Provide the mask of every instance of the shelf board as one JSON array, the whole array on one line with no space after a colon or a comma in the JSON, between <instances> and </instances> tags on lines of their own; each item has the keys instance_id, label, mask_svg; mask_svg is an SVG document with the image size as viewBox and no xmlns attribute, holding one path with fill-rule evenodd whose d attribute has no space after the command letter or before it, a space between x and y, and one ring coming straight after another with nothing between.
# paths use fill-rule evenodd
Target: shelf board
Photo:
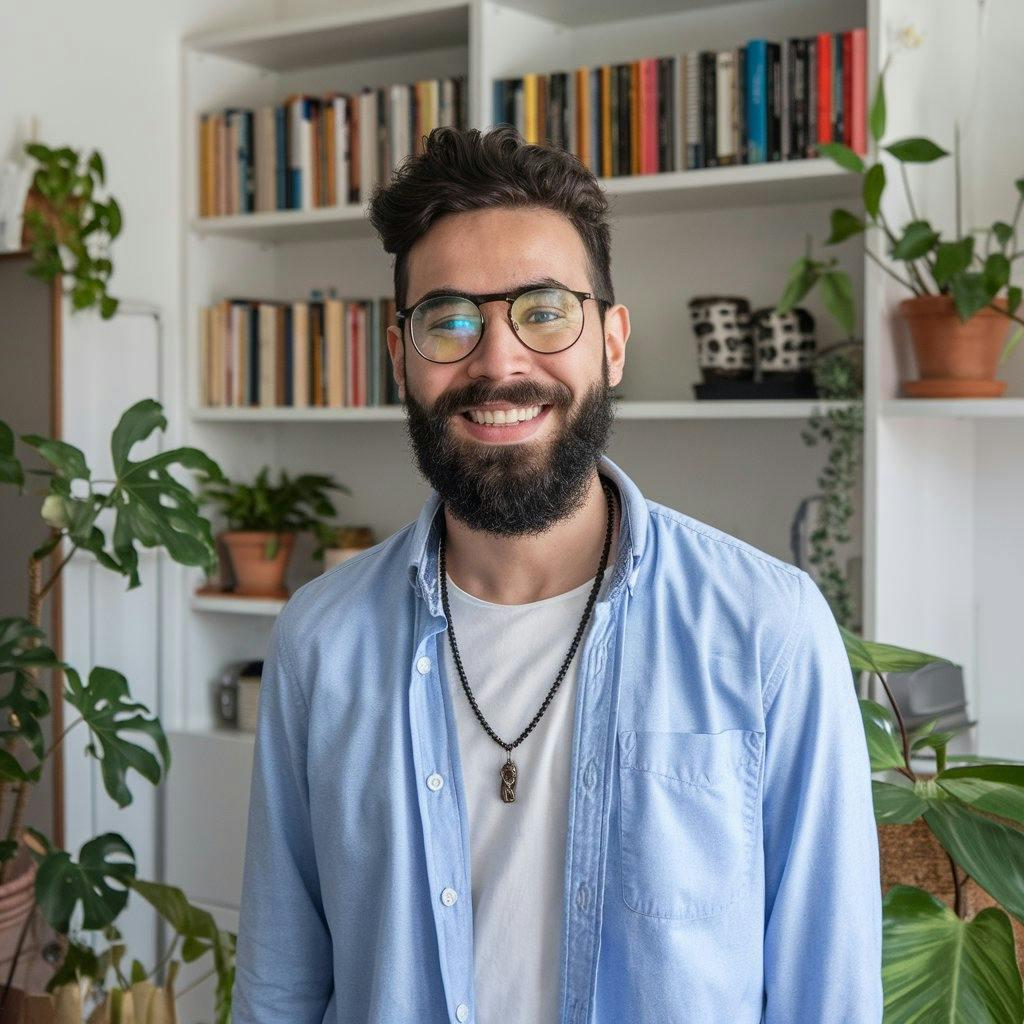
<instances>
[{"instance_id":1,"label":"shelf board","mask_svg":"<svg viewBox=\"0 0 1024 1024\"><path fill-rule=\"evenodd\" d=\"M802 420L808 418L815 409L823 413L831 408L846 408L849 402L817 400L719 400L637 401L619 400L616 405L616 417L624 420L793 419ZM297 409L286 407L233 407L193 408L189 416L193 422L242 422L299 423L326 421L374 422L383 421L405 421L404 407L398 405L358 408L349 407L327 408L318 407Z\"/></svg>"},{"instance_id":2,"label":"shelf board","mask_svg":"<svg viewBox=\"0 0 1024 1024\"><path fill-rule=\"evenodd\" d=\"M882 404L882 415L894 417L939 418L1024 418L1024 398L1018 397L968 398L926 399L904 398L886 400Z\"/></svg>"},{"instance_id":3,"label":"shelf board","mask_svg":"<svg viewBox=\"0 0 1024 1024\"><path fill-rule=\"evenodd\" d=\"M330 14L271 21L252 26L193 34L184 38L183 45L188 50L220 56L272 71L286 71L469 45L469 4L464 0L448 3L424 3L419 0L406 0L398 4L380 5Z\"/></svg>"},{"instance_id":4,"label":"shelf board","mask_svg":"<svg viewBox=\"0 0 1024 1024\"><path fill-rule=\"evenodd\" d=\"M817 158L599 179L610 201L610 217L654 214L684 210L772 204L822 199L857 198L860 188L860 176L842 169L829 159ZM192 232L201 237L225 237L266 242L278 242L372 237L373 231L363 204L347 205L303 211L291 210L193 218L190 223Z\"/></svg>"},{"instance_id":5,"label":"shelf board","mask_svg":"<svg viewBox=\"0 0 1024 1024\"><path fill-rule=\"evenodd\" d=\"M192 593L190 600L191 608L195 611L275 617L284 606L285 600L272 598L238 597L227 594L221 595Z\"/></svg>"}]
</instances>

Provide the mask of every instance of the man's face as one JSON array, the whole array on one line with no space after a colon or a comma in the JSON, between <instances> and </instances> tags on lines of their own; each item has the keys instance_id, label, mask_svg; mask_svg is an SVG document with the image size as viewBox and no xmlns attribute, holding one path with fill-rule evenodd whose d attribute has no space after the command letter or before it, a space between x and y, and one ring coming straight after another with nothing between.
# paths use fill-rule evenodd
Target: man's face
<instances>
[{"instance_id":1,"label":"man's face","mask_svg":"<svg viewBox=\"0 0 1024 1024\"><path fill-rule=\"evenodd\" d=\"M520 341L507 320L508 305L500 301L483 304L483 335L469 356L450 364L430 362L415 350L406 321L404 345L399 327L388 328L388 345L406 410L409 435L420 470L454 516L473 529L503 535L537 534L581 507L596 463L606 447L613 417L611 390L621 379L629 322L624 305L607 311L603 332L597 303L589 298L583 302L584 327L577 343L551 355L532 351ZM503 292L542 278L553 278L572 290L593 292L582 241L568 218L548 209L489 209L450 214L436 222L409 252L409 308L427 291L448 287L476 294ZM480 426L464 412L490 403L523 408L542 406L540 415L514 426Z\"/></svg>"}]
</instances>

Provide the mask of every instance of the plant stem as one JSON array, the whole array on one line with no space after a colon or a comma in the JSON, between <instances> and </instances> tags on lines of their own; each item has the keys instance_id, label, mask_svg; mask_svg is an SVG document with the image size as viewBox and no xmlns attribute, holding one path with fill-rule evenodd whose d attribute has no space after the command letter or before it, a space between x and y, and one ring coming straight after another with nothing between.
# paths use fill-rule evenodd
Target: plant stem
<instances>
[{"instance_id":1,"label":"plant stem","mask_svg":"<svg viewBox=\"0 0 1024 1024\"><path fill-rule=\"evenodd\" d=\"M54 571L53 574L44 586L39 590L38 597L40 601L52 587L63 568L78 549L79 545L73 544L70 551Z\"/></svg>"},{"instance_id":2,"label":"plant stem","mask_svg":"<svg viewBox=\"0 0 1024 1024\"><path fill-rule=\"evenodd\" d=\"M916 292L916 289L911 289L918 294L927 294L928 291L914 262L909 260L906 263L913 277L917 279L918 284L920 288L920 292ZM897 243L895 236L890 227L883 211L880 206L879 215L885 232L890 242L891 246L895 247Z\"/></svg>"},{"instance_id":3,"label":"plant stem","mask_svg":"<svg viewBox=\"0 0 1024 1024\"><path fill-rule=\"evenodd\" d=\"M963 892L962 888L962 884L958 874L956 862L947 850L947 856L950 862L953 876L954 888L954 911L959 918L964 918L962 903Z\"/></svg>"},{"instance_id":4,"label":"plant stem","mask_svg":"<svg viewBox=\"0 0 1024 1024\"><path fill-rule=\"evenodd\" d=\"M216 966L198 978L192 983L186 987L176 991L176 998L180 997L188 992L216 973Z\"/></svg>"},{"instance_id":5,"label":"plant stem","mask_svg":"<svg viewBox=\"0 0 1024 1024\"><path fill-rule=\"evenodd\" d=\"M917 782L917 777L910 766L910 755L908 734L899 708L888 686L883 673L875 671L884 689L896 716L902 739L903 751L905 766L897 769L913 781Z\"/></svg>"},{"instance_id":6,"label":"plant stem","mask_svg":"<svg viewBox=\"0 0 1024 1024\"><path fill-rule=\"evenodd\" d=\"M880 259L865 246L865 253L871 259L884 271L889 274L892 278L905 287L912 293L916 294L916 290L913 285L900 277Z\"/></svg>"},{"instance_id":7,"label":"plant stem","mask_svg":"<svg viewBox=\"0 0 1024 1024\"><path fill-rule=\"evenodd\" d=\"M19 936L17 944L10 968L8 973L3 992L0 996L0 1009L2 1009L9 993L26 934L29 926L37 910L38 904L33 903L30 911L27 915Z\"/></svg>"}]
</instances>

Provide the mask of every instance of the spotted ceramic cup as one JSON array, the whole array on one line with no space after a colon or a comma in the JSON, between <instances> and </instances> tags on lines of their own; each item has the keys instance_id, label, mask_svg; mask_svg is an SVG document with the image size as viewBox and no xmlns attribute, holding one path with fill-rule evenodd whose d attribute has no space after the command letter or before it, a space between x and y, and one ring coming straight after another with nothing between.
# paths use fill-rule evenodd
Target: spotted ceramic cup
<instances>
[{"instance_id":1,"label":"spotted ceramic cup","mask_svg":"<svg viewBox=\"0 0 1024 1024\"><path fill-rule=\"evenodd\" d=\"M811 369L816 351L815 320L808 310L798 307L784 314L778 314L772 306L755 310L752 319L761 374L788 375Z\"/></svg>"},{"instance_id":2,"label":"spotted ceramic cup","mask_svg":"<svg viewBox=\"0 0 1024 1024\"><path fill-rule=\"evenodd\" d=\"M697 343L699 368L705 381L721 378L750 378L753 372L754 353L750 306L747 299L735 296L698 296L690 300L689 305L693 330Z\"/></svg>"}]
</instances>

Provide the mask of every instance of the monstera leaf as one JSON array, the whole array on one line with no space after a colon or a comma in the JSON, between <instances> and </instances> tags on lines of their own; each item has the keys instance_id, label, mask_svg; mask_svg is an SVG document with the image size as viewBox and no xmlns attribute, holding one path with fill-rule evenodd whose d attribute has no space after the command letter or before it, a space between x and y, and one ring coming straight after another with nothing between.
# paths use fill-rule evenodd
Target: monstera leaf
<instances>
[{"instance_id":1,"label":"monstera leaf","mask_svg":"<svg viewBox=\"0 0 1024 1024\"><path fill-rule=\"evenodd\" d=\"M953 1024L978 1024L982 1022L1020 1022L1024 1016L1024 998L1015 954L1013 930L1008 916L998 908L986 908L969 921L961 920L950 908L925 891L897 884L888 891L883 902L883 986L885 994L884 1016L886 1021L941 1021Z\"/></svg>"},{"instance_id":2,"label":"monstera leaf","mask_svg":"<svg viewBox=\"0 0 1024 1024\"><path fill-rule=\"evenodd\" d=\"M84 917L80 926L87 930L102 928L116 918L127 903L129 888L113 888L107 880L113 879L125 887L136 872L133 848L117 833L104 833L82 845L77 864L68 852L54 847L44 835L33 828L26 828L28 845L39 865L35 886L36 901L48 923L61 934L67 934L72 916L78 904L82 904ZM123 854L129 860L115 860L110 858Z\"/></svg>"},{"instance_id":3,"label":"monstera leaf","mask_svg":"<svg viewBox=\"0 0 1024 1024\"><path fill-rule=\"evenodd\" d=\"M149 711L144 704L130 701L127 681L123 675L109 668L95 667L90 673L88 686L83 685L77 672L69 667L65 670L68 682L65 698L80 711L91 733L101 748L100 753L91 741L85 751L100 760L105 789L121 808L131 803L132 797L125 781L126 771L132 767L156 786L160 781L161 769L157 759L149 751L125 738L122 734L131 731L143 732L155 742L163 761L163 772L169 770L171 757L169 746L158 717L146 718L140 713L126 718L118 717L128 712Z\"/></svg>"},{"instance_id":4,"label":"monstera leaf","mask_svg":"<svg viewBox=\"0 0 1024 1024\"><path fill-rule=\"evenodd\" d=\"M191 904L182 890L174 886L134 878L127 884L146 899L183 939L182 957L185 962L191 962L212 951L218 979L216 991L216 1024L230 1024L231 995L234 979L235 934L218 928L210 913Z\"/></svg>"},{"instance_id":5,"label":"monstera leaf","mask_svg":"<svg viewBox=\"0 0 1024 1024\"><path fill-rule=\"evenodd\" d=\"M71 483L75 480L90 481L90 471L82 452L67 443L34 435L22 435L22 440L36 449L51 465L50 493L42 508L43 517L50 525L66 533L78 547L91 551L104 566L129 578L129 590L139 586L137 542L146 547L162 547L180 564L203 567L210 574L216 569L218 559L209 521L200 514L196 496L169 473L172 465L203 472L207 479L225 479L217 463L197 448L181 447L134 462L128 457L133 445L147 438L157 427L167 428L160 403L145 398L126 410L111 436L111 454L116 483L106 495L91 491L83 497L73 497ZM111 550L107 550L107 539L95 520L106 507L116 511ZM48 553L60 539L58 535L33 554Z\"/></svg>"}]
</instances>

